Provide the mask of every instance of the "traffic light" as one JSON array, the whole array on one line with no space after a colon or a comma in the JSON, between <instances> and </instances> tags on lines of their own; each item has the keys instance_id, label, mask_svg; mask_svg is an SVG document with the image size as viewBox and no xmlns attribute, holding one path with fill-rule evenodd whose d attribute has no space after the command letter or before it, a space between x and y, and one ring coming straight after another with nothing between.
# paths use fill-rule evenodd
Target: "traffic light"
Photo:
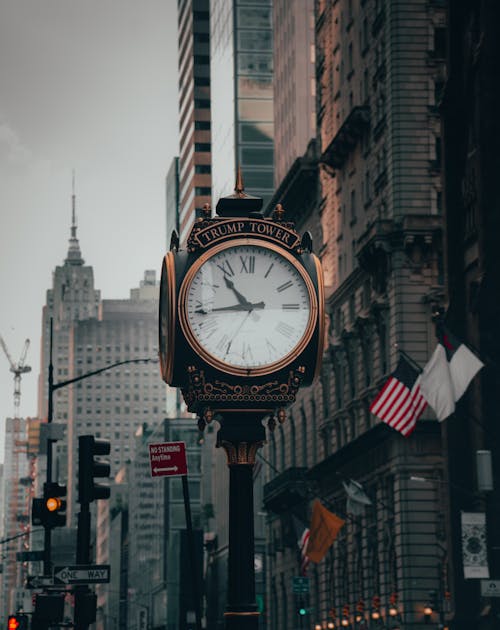
<instances>
[{"instance_id":1,"label":"traffic light","mask_svg":"<svg viewBox=\"0 0 500 630\"><path fill-rule=\"evenodd\" d=\"M31 520L33 525L41 525L47 528L62 527L66 525L66 502L62 497L66 496L67 491L66 487L57 483L52 482L44 484L44 494L43 498L34 498L32 502L32 511Z\"/></svg>"},{"instance_id":2,"label":"traffic light","mask_svg":"<svg viewBox=\"0 0 500 630\"><path fill-rule=\"evenodd\" d=\"M110 498L110 488L95 483L95 478L107 478L110 474L110 463L93 460L95 456L109 455L110 451L110 442L106 440L96 440L93 435L79 436L79 472L78 479L79 483L78 494L78 501L80 504L85 503L89 503L95 500Z\"/></svg>"},{"instance_id":3,"label":"traffic light","mask_svg":"<svg viewBox=\"0 0 500 630\"><path fill-rule=\"evenodd\" d=\"M308 613L309 612L304 602L300 602L299 606L298 604L297 612L299 616L306 616Z\"/></svg>"},{"instance_id":4,"label":"traffic light","mask_svg":"<svg viewBox=\"0 0 500 630\"><path fill-rule=\"evenodd\" d=\"M8 618L8 623L7 630L28 630L28 620L27 616L22 614L16 615L10 615Z\"/></svg>"},{"instance_id":5,"label":"traffic light","mask_svg":"<svg viewBox=\"0 0 500 630\"><path fill-rule=\"evenodd\" d=\"M66 526L66 502L62 497L66 497L67 491L66 486L54 482L44 484L44 510L48 528L49 527L62 527Z\"/></svg>"},{"instance_id":6,"label":"traffic light","mask_svg":"<svg viewBox=\"0 0 500 630\"><path fill-rule=\"evenodd\" d=\"M97 596L93 593L87 590L85 591L76 591L74 597L74 615L75 623L80 626L88 626L96 622L97 600Z\"/></svg>"},{"instance_id":7,"label":"traffic light","mask_svg":"<svg viewBox=\"0 0 500 630\"><path fill-rule=\"evenodd\" d=\"M53 624L58 624L62 622L64 614L64 593L40 593L35 595L35 606L32 621L32 627L43 628Z\"/></svg>"}]
</instances>

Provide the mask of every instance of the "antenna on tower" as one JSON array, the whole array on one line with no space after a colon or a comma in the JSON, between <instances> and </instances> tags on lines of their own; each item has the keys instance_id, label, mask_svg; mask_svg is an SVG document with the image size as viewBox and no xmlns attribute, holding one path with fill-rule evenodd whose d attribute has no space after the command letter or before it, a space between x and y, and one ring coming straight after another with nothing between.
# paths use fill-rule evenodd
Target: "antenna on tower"
<instances>
[{"instance_id":1,"label":"antenna on tower","mask_svg":"<svg viewBox=\"0 0 500 630\"><path fill-rule=\"evenodd\" d=\"M31 371L31 367L25 364L27 352L30 344L30 340L26 339L19 361L14 363L3 338L0 335L0 343L9 362L10 366L10 371L14 373L14 417L19 419L19 414L21 391L21 375Z\"/></svg>"},{"instance_id":2,"label":"antenna on tower","mask_svg":"<svg viewBox=\"0 0 500 630\"><path fill-rule=\"evenodd\" d=\"M76 205L75 182L75 171L73 168L72 173L72 225L71 229L72 237L76 237Z\"/></svg>"}]
</instances>

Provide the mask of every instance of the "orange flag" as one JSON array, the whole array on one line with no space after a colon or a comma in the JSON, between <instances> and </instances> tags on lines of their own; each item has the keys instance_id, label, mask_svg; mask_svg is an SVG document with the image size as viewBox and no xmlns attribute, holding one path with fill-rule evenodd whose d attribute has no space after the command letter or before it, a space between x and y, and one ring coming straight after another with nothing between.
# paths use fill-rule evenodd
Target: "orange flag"
<instances>
[{"instance_id":1,"label":"orange flag","mask_svg":"<svg viewBox=\"0 0 500 630\"><path fill-rule=\"evenodd\" d=\"M317 498L313 505L312 516L310 530L310 535L307 547L307 556L313 562L318 563L323 559L327 551L336 538L338 533L346 522L325 508Z\"/></svg>"}]
</instances>

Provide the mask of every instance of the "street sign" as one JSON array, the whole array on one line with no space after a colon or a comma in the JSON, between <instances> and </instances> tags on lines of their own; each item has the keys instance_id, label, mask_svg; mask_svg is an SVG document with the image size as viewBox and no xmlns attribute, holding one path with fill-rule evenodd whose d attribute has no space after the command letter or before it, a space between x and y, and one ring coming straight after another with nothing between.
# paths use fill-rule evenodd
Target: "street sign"
<instances>
[{"instance_id":1,"label":"street sign","mask_svg":"<svg viewBox=\"0 0 500 630\"><path fill-rule=\"evenodd\" d=\"M485 597L500 597L500 580L481 580L481 595Z\"/></svg>"},{"instance_id":2,"label":"street sign","mask_svg":"<svg viewBox=\"0 0 500 630\"><path fill-rule=\"evenodd\" d=\"M106 583L110 583L110 565L74 565L70 566L58 566L54 567L54 584L79 584Z\"/></svg>"},{"instance_id":3,"label":"street sign","mask_svg":"<svg viewBox=\"0 0 500 630\"><path fill-rule=\"evenodd\" d=\"M302 594L309 593L309 577L303 577L293 576L292 579L292 591L297 594L302 593Z\"/></svg>"},{"instance_id":4,"label":"street sign","mask_svg":"<svg viewBox=\"0 0 500 630\"><path fill-rule=\"evenodd\" d=\"M37 561L44 561L44 550L37 550L35 551L22 551L16 553L16 561L30 561L32 562Z\"/></svg>"},{"instance_id":5,"label":"street sign","mask_svg":"<svg viewBox=\"0 0 500 630\"><path fill-rule=\"evenodd\" d=\"M54 581L52 576L27 576L26 583L26 589L37 589L48 586L53 586Z\"/></svg>"},{"instance_id":6,"label":"street sign","mask_svg":"<svg viewBox=\"0 0 500 630\"><path fill-rule=\"evenodd\" d=\"M149 444L149 448L151 472L151 477L174 476L180 476L187 475L187 466L185 442L171 442L169 443L163 443Z\"/></svg>"}]
</instances>

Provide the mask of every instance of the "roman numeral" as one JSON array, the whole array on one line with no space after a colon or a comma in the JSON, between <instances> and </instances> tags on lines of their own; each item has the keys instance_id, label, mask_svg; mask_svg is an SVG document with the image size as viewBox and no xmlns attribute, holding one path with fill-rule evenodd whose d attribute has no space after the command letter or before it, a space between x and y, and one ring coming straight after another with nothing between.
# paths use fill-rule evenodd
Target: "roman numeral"
<instances>
[{"instance_id":1,"label":"roman numeral","mask_svg":"<svg viewBox=\"0 0 500 630\"><path fill-rule=\"evenodd\" d=\"M253 355L250 344L243 343L242 350L242 356L243 360L248 361L252 361L253 359Z\"/></svg>"},{"instance_id":2,"label":"roman numeral","mask_svg":"<svg viewBox=\"0 0 500 630\"><path fill-rule=\"evenodd\" d=\"M289 288L293 285L292 281L288 281L283 284L277 287L277 291L280 292L281 292Z\"/></svg>"},{"instance_id":3,"label":"roman numeral","mask_svg":"<svg viewBox=\"0 0 500 630\"><path fill-rule=\"evenodd\" d=\"M217 350L222 351L227 345L229 338L227 334L223 334L223 335L219 341L216 346Z\"/></svg>"},{"instance_id":4,"label":"roman numeral","mask_svg":"<svg viewBox=\"0 0 500 630\"><path fill-rule=\"evenodd\" d=\"M246 272L247 273L254 273L255 267L255 256L251 255L249 256L240 256L241 264L242 264L241 268L240 273Z\"/></svg>"},{"instance_id":5,"label":"roman numeral","mask_svg":"<svg viewBox=\"0 0 500 630\"><path fill-rule=\"evenodd\" d=\"M293 310L299 310L300 306L298 303L294 303L292 304L284 304L282 305L282 309L286 311Z\"/></svg>"},{"instance_id":6,"label":"roman numeral","mask_svg":"<svg viewBox=\"0 0 500 630\"><path fill-rule=\"evenodd\" d=\"M264 278L267 278L271 271L274 265L274 263L271 263L271 264L267 270L264 276Z\"/></svg>"},{"instance_id":7,"label":"roman numeral","mask_svg":"<svg viewBox=\"0 0 500 630\"><path fill-rule=\"evenodd\" d=\"M234 272L229 262L230 261L225 260L222 264L216 264L217 267L225 274L229 276L234 276Z\"/></svg>"},{"instance_id":8,"label":"roman numeral","mask_svg":"<svg viewBox=\"0 0 500 630\"><path fill-rule=\"evenodd\" d=\"M268 351L268 353L272 356L276 354L277 350L275 346L266 338L266 347Z\"/></svg>"},{"instance_id":9,"label":"roman numeral","mask_svg":"<svg viewBox=\"0 0 500 630\"><path fill-rule=\"evenodd\" d=\"M207 319L200 323L201 333L202 331L204 340L206 340L212 336L218 329L218 322L215 317L211 317L213 318Z\"/></svg>"},{"instance_id":10,"label":"roman numeral","mask_svg":"<svg viewBox=\"0 0 500 630\"><path fill-rule=\"evenodd\" d=\"M280 321L277 325L276 327L276 331L288 338L292 337L294 330L293 326L290 325L284 322Z\"/></svg>"}]
</instances>

